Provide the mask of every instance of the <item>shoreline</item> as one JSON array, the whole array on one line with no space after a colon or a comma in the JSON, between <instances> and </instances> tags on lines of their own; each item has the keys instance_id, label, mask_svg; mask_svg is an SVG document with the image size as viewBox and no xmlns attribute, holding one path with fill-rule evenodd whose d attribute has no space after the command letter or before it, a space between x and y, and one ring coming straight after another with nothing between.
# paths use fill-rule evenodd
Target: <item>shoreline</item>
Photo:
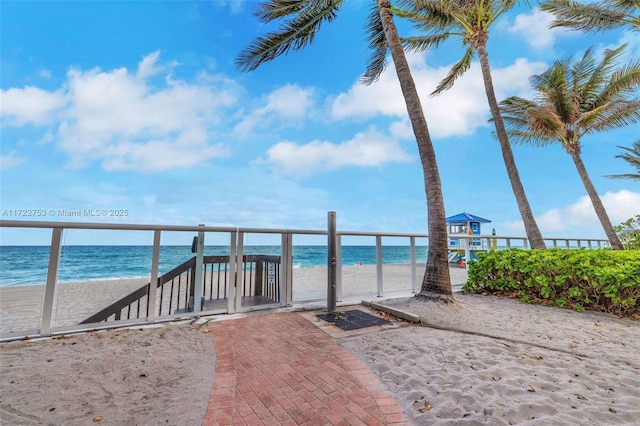
<instances>
[{"instance_id":1,"label":"shoreline","mask_svg":"<svg viewBox=\"0 0 640 426\"><path fill-rule=\"evenodd\" d=\"M140 280L144 279L149 280L151 276L113 276L109 277L102 277L81 279L63 280L58 280L56 284L82 283L129 280ZM31 282L27 283L9 284L4 285L0 280L0 289L4 288L36 286L44 286L46 280L44 281L35 283ZM294 270L305 270L321 268L327 268L327 265L305 266L297 266L294 264L292 268ZM360 264L356 263L354 264L343 264L341 268L346 268L358 266L375 266L375 263L364 263ZM395 262L393 263L383 263L383 267L386 266L400 265L409 266L411 262ZM425 261L417 261L416 264L419 268L421 265L424 269ZM454 264L450 264L450 268L455 268Z\"/></svg>"}]
</instances>

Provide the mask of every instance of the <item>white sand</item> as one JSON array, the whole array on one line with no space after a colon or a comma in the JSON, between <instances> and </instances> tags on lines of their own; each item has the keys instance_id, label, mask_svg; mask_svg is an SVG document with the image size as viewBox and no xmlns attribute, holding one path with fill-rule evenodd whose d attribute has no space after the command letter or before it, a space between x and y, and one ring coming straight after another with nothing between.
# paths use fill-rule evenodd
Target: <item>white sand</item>
<instances>
[{"instance_id":1,"label":"white sand","mask_svg":"<svg viewBox=\"0 0 640 426\"><path fill-rule=\"evenodd\" d=\"M397 397L414 424L576 424L637 424L640 417L640 323L599 314L574 312L566 310L521 304L513 300L474 295L456 295L457 303L448 304L411 299L389 301L382 303L420 316L427 325L456 330L450 331L419 326L386 331L343 339L340 344L355 354L371 368Z\"/></svg>"},{"instance_id":2,"label":"white sand","mask_svg":"<svg viewBox=\"0 0 640 426\"><path fill-rule=\"evenodd\" d=\"M80 322L147 283L149 279L123 279L121 280L101 280L82 282L63 283L57 284L53 310L53 327L74 325ZM35 330L39 329L44 292L44 285L30 285L28 286L0 287L0 331L6 333L14 331Z\"/></svg>"},{"instance_id":3,"label":"white sand","mask_svg":"<svg viewBox=\"0 0 640 426\"><path fill-rule=\"evenodd\" d=\"M386 305L419 315L426 324L440 329L416 325L389 329L374 328L334 339L362 360L397 397L413 424L538 424L542 425L637 424L640 416L640 323L604 315L520 304L516 301L487 296L457 294L455 304L426 302L411 298L381 301ZM214 377L215 354L211 336L183 322L153 327L115 330L73 335L64 338L0 343L0 424L92 424L96 417L101 417L101 424L163 424L196 425L203 420ZM310 281L318 280L322 271L309 272ZM362 280L368 289L376 284ZM299 277L298 286L305 280Z\"/></svg>"},{"instance_id":4,"label":"white sand","mask_svg":"<svg viewBox=\"0 0 640 426\"><path fill-rule=\"evenodd\" d=\"M205 415L215 374L215 351L211 335L186 324L170 324L159 327L139 329L121 329L72 335L62 338L31 341L18 341L0 344L0 425L87 425L96 423L107 425L200 425Z\"/></svg>"}]
</instances>

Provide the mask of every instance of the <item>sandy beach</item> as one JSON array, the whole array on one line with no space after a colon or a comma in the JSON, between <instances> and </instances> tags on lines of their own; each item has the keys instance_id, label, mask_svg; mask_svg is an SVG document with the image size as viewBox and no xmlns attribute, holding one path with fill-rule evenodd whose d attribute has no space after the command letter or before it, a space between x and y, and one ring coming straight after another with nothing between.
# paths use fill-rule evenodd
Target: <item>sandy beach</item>
<instances>
[{"instance_id":1,"label":"sandy beach","mask_svg":"<svg viewBox=\"0 0 640 426\"><path fill-rule=\"evenodd\" d=\"M389 308L399 309L420 316L424 325L396 322L400 327L373 327L356 332L333 334L332 339L361 360L397 399L412 424L539 424L543 425L636 424L640 414L640 323L604 315L521 304L517 301L489 296L457 294L455 304L426 302L412 298L375 300ZM49 339L0 343L0 379L3 384L0 403L1 424L88 424L94 421L104 424L158 424L197 425L202 423L215 373L215 341L202 320L193 324L185 321L141 328L108 330ZM236 319L237 315L214 317L216 322Z\"/></svg>"},{"instance_id":2,"label":"sandy beach","mask_svg":"<svg viewBox=\"0 0 640 426\"><path fill-rule=\"evenodd\" d=\"M419 315L425 326L404 328L345 339L339 343L364 361L395 395L416 424L512 424L603 425L638 424L640 411L640 323L600 314L521 304L517 301L489 296L457 294L455 304L428 302L413 298L384 301L383 305Z\"/></svg>"},{"instance_id":3,"label":"sandy beach","mask_svg":"<svg viewBox=\"0 0 640 426\"><path fill-rule=\"evenodd\" d=\"M54 300L52 327L65 327L77 324L124 296L148 283L149 279L99 280L58 284ZM44 285L25 285L12 287L0 287L0 334L4 333L37 330L39 326L44 290ZM326 299L327 291L327 267L293 269L293 303ZM345 300L357 300L364 297L371 297L377 294L375 265L344 266L342 277L343 282L342 295ZM409 295L411 291L411 267L407 264L391 264L383 266L383 281L385 294L396 294ZM452 282L457 289L466 281L466 269L450 268ZM416 278L421 280L424 269L424 263L416 266ZM168 314L168 298L164 297L163 306L163 316ZM147 307L144 300L140 308L143 313ZM156 305L160 305L159 290Z\"/></svg>"}]
</instances>

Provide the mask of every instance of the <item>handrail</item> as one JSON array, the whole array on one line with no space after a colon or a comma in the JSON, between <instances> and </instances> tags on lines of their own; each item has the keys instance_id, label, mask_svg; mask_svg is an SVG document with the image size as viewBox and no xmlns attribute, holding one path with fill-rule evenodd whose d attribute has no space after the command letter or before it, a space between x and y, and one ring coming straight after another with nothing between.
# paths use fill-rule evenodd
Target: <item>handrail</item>
<instances>
[{"instance_id":1,"label":"handrail","mask_svg":"<svg viewBox=\"0 0 640 426\"><path fill-rule=\"evenodd\" d=\"M47 228L84 229L112 230L182 231L195 232L233 232L275 234L327 235L327 230L279 229L245 228L237 227L198 226L178 225L131 224L119 223L105 223L77 222L0 220L0 227L27 228ZM429 234L419 233L404 233L373 231L337 231L338 236L368 236L429 238ZM483 238L507 240L523 240L527 237L517 236L480 234L480 235L449 234L447 238ZM544 241L591 241L608 243L607 239L593 238L565 237L544 237Z\"/></svg>"},{"instance_id":2,"label":"handrail","mask_svg":"<svg viewBox=\"0 0 640 426\"><path fill-rule=\"evenodd\" d=\"M145 297L148 297L150 282L149 282L113 303L80 323L85 324L105 321L112 315L117 315L125 308L137 301L141 300ZM157 287L159 288L184 273L187 272L196 266L196 257L194 256L161 276L158 278ZM255 255L249 254L243 256L243 263L261 262L274 263L280 263L281 259L278 255ZM230 255L208 255L203 257L203 264L229 263L230 259ZM147 304L147 317L149 313Z\"/></svg>"},{"instance_id":3,"label":"handrail","mask_svg":"<svg viewBox=\"0 0 640 426\"><path fill-rule=\"evenodd\" d=\"M0 227L26 228L54 228L77 229L114 230L128 230L167 231L186 231L190 232L194 231L217 232L236 232L238 228L232 227L196 226L178 225L164 225L142 224L95 223L85 222L68 222L30 221L0 220Z\"/></svg>"},{"instance_id":4,"label":"handrail","mask_svg":"<svg viewBox=\"0 0 640 426\"><path fill-rule=\"evenodd\" d=\"M116 314L126 307L148 295L148 290L151 283L149 282L131 293L108 306L80 323L80 324L84 324L104 321L112 315ZM195 258L194 256L180 265L158 278L157 287L160 287L172 279L175 278L195 266Z\"/></svg>"}]
</instances>

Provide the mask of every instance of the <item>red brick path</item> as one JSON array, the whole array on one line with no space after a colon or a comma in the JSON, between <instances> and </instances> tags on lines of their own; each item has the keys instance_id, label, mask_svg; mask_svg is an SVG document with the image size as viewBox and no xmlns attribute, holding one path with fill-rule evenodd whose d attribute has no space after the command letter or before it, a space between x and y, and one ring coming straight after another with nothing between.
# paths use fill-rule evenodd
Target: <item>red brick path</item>
<instances>
[{"instance_id":1,"label":"red brick path","mask_svg":"<svg viewBox=\"0 0 640 426\"><path fill-rule=\"evenodd\" d=\"M237 320L223 321L210 325L216 349L216 367L214 383L204 425L409 425L396 399L387 392L381 383L359 360L336 344L330 337L296 312L255 316Z\"/></svg>"}]
</instances>

